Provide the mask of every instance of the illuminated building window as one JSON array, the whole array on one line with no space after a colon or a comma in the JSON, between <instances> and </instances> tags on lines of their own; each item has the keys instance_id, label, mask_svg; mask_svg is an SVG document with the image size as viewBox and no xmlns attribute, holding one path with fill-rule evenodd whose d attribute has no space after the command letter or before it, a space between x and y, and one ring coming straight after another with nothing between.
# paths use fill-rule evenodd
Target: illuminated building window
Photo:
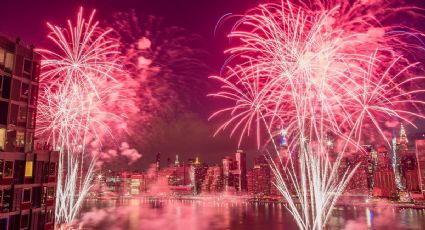
<instances>
[{"instance_id":1,"label":"illuminated building window","mask_svg":"<svg viewBox=\"0 0 425 230\"><path fill-rule=\"evenodd\" d=\"M53 200L55 196L55 188L53 187L47 187L47 199L49 200Z\"/></svg>"},{"instance_id":2,"label":"illuminated building window","mask_svg":"<svg viewBox=\"0 0 425 230\"><path fill-rule=\"evenodd\" d=\"M3 179L3 175L4 165L4 160L0 160L0 180Z\"/></svg>"},{"instance_id":3,"label":"illuminated building window","mask_svg":"<svg viewBox=\"0 0 425 230\"><path fill-rule=\"evenodd\" d=\"M56 164L54 163L50 163L49 168L49 176L55 176L56 170Z\"/></svg>"},{"instance_id":4,"label":"illuminated building window","mask_svg":"<svg viewBox=\"0 0 425 230\"><path fill-rule=\"evenodd\" d=\"M33 147L33 133L31 132L27 132L25 144L25 152L31 152Z\"/></svg>"},{"instance_id":5,"label":"illuminated building window","mask_svg":"<svg viewBox=\"0 0 425 230\"><path fill-rule=\"evenodd\" d=\"M0 151L4 151L5 147L6 137L6 129L4 128L0 128Z\"/></svg>"},{"instance_id":6,"label":"illuminated building window","mask_svg":"<svg viewBox=\"0 0 425 230\"><path fill-rule=\"evenodd\" d=\"M24 147L25 141L25 135L24 131L17 131L16 134L16 146L19 147Z\"/></svg>"},{"instance_id":7,"label":"illuminated building window","mask_svg":"<svg viewBox=\"0 0 425 230\"><path fill-rule=\"evenodd\" d=\"M0 49L0 65L4 65L5 57L5 50L4 49Z\"/></svg>"},{"instance_id":8,"label":"illuminated building window","mask_svg":"<svg viewBox=\"0 0 425 230\"><path fill-rule=\"evenodd\" d=\"M12 178L13 176L14 162L12 161L5 161L4 168L4 178Z\"/></svg>"},{"instance_id":9,"label":"illuminated building window","mask_svg":"<svg viewBox=\"0 0 425 230\"><path fill-rule=\"evenodd\" d=\"M33 175L33 162L31 161L26 161L25 170L25 177L32 177Z\"/></svg>"},{"instance_id":10,"label":"illuminated building window","mask_svg":"<svg viewBox=\"0 0 425 230\"><path fill-rule=\"evenodd\" d=\"M54 217L53 210L49 209L48 211L47 209L47 213L46 217L47 215L46 219L46 223L50 223L53 222Z\"/></svg>"},{"instance_id":11,"label":"illuminated building window","mask_svg":"<svg viewBox=\"0 0 425 230\"><path fill-rule=\"evenodd\" d=\"M31 202L31 189L27 188L25 188L24 190L23 188L22 202L25 203Z\"/></svg>"},{"instance_id":12,"label":"illuminated building window","mask_svg":"<svg viewBox=\"0 0 425 230\"><path fill-rule=\"evenodd\" d=\"M13 66L14 58L14 54L12 53L7 52L6 54L5 63L5 69L9 70L10 71L12 70Z\"/></svg>"}]
</instances>

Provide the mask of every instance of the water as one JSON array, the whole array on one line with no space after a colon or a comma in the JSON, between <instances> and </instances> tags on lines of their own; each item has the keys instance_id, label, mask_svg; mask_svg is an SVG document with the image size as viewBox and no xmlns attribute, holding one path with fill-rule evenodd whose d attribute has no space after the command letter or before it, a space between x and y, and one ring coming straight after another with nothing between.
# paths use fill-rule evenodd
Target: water
<instances>
[{"instance_id":1,"label":"water","mask_svg":"<svg viewBox=\"0 0 425 230\"><path fill-rule=\"evenodd\" d=\"M139 230L175 229L179 230L226 229L242 230L257 229L266 230L279 229L288 230L297 229L295 222L283 205L271 203L251 203L240 201L223 202L215 201L169 200L132 199L121 201L112 200L104 201L88 201L85 205L80 224L84 225L84 229ZM351 230L374 229L425 229L425 209L401 209L386 205L380 205L372 207L338 206L333 212L326 229L344 229Z\"/></svg>"}]
</instances>

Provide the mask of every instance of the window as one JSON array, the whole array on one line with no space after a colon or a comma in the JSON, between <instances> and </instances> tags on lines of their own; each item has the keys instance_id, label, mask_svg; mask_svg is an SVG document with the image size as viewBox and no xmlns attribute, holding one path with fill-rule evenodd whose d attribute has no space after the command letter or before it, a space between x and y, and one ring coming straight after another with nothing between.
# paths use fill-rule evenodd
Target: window
<instances>
[{"instance_id":1,"label":"window","mask_svg":"<svg viewBox=\"0 0 425 230\"><path fill-rule=\"evenodd\" d=\"M16 120L18 121L17 125L22 127L26 127L27 117L27 107L21 107L23 106L19 107L18 119Z\"/></svg>"},{"instance_id":2,"label":"window","mask_svg":"<svg viewBox=\"0 0 425 230\"><path fill-rule=\"evenodd\" d=\"M21 228L28 228L29 224L29 215L27 214L22 214L21 217Z\"/></svg>"},{"instance_id":3,"label":"window","mask_svg":"<svg viewBox=\"0 0 425 230\"><path fill-rule=\"evenodd\" d=\"M30 108L28 114L29 118L28 123L28 128L34 128L35 126L35 120L36 114L35 109Z\"/></svg>"},{"instance_id":4,"label":"window","mask_svg":"<svg viewBox=\"0 0 425 230\"><path fill-rule=\"evenodd\" d=\"M26 161L25 168L25 177L32 177L33 175L33 161Z\"/></svg>"},{"instance_id":5,"label":"window","mask_svg":"<svg viewBox=\"0 0 425 230\"><path fill-rule=\"evenodd\" d=\"M25 152L31 152L33 149L33 140L34 136L33 138L34 134L31 132L27 132L25 144Z\"/></svg>"},{"instance_id":6,"label":"window","mask_svg":"<svg viewBox=\"0 0 425 230\"><path fill-rule=\"evenodd\" d=\"M24 147L25 141L25 132L23 131L17 131L16 134L16 147Z\"/></svg>"},{"instance_id":7,"label":"window","mask_svg":"<svg viewBox=\"0 0 425 230\"><path fill-rule=\"evenodd\" d=\"M46 223L50 223L53 222L54 216L53 210L52 209L48 209L50 210L47 210L47 214L46 217L47 215L46 219Z\"/></svg>"},{"instance_id":8,"label":"window","mask_svg":"<svg viewBox=\"0 0 425 230\"><path fill-rule=\"evenodd\" d=\"M20 90L21 94L21 99L24 98L28 98L29 94L29 84L25 83L22 83L21 86L21 92Z\"/></svg>"},{"instance_id":9,"label":"window","mask_svg":"<svg viewBox=\"0 0 425 230\"><path fill-rule=\"evenodd\" d=\"M0 180L3 179L3 175L4 165L4 160L0 160Z\"/></svg>"},{"instance_id":10,"label":"window","mask_svg":"<svg viewBox=\"0 0 425 230\"><path fill-rule=\"evenodd\" d=\"M31 190L30 188L27 188L23 189L23 191L22 202L25 203L31 202Z\"/></svg>"},{"instance_id":11,"label":"window","mask_svg":"<svg viewBox=\"0 0 425 230\"><path fill-rule=\"evenodd\" d=\"M56 168L56 164L54 163L50 163L49 166L49 176L55 176Z\"/></svg>"},{"instance_id":12,"label":"window","mask_svg":"<svg viewBox=\"0 0 425 230\"><path fill-rule=\"evenodd\" d=\"M12 190L10 189L6 189L4 190L3 191L3 199L2 212L10 212L11 208L12 198Z\"/></svg>"},{"instance_id":13,"label":"window","mask_svg":"<svg viewBox=\"0 0 425 230\"><path fill-rule=\"evenodd\" d=\"M34 61L32 75L32 80L34 81L38 81L40 73L40 64L39 64L35 62Z\"/></svg>"},{"instance_id":14,"label":"window","mask_svg":"<svg viewBox=\"0 0 425 230\"><path fill-rule=\"evenodd\" d=\"M14 163L13 161L5 161L4 170L4 178L11 178L13 177L13 173Z\"/></svg>"},{"instance_id":15,"label":"window","mask_svg":"<svg viewBox=\"0 0 425 230\"><path fill-rule=\"evenodd\" d=\"M38 91L38 89L36 85L32 85L31 87L30 102L31 105L35 105L37 101Z\"/></svg>"},{"instance_id":16,"label":"window","mask_svg":"<svg viewBox=\"0 0 425 230\"><path fill-rule=\"evenodd\" d=\"M4 49L0 49L0 65L4 66L2 65L4 65L5 57L5 50Z\"/></svg>"},{"instance_id":17,"label":"window","mask_svg":"<svg viewBox=\"0 0 425 230\"><path fill-rule=\"evenodd\" d=\"M21 94L20 96L21 90L21 81L17 79L13 78L12 78L11 95L11 99L18 101L20 100Z\"/></svg>"},{"instance_id":18,"label":"window","mask_svg":"<svg viewBox=\"0 0 425 230\"><path fill-rule=\"evenodd\" d=\"M53 187L47 187L47 199L49 200L53 200L55 196L55 188Z\"/></svg>"},{"instance_id":19,"label":"window","mask_svg":"<svg viewBox=\"0 0 425 230\"><path fill-rule=\"evenodd\" d=\"M12 71L14 62L14 54L12 53L7 52L6 54L5 63L5 69L11 71Z\"/></svg>"},{"instance_id":20,"label":"window","mask_svg":"<svg viewBox=\"0 0 425 230\"><path fill-rule=\"evenodd\" d=\"M2 87L1 96L2 97L6 99L9 99L10 97L10 92L11 88L10 90L11 84L11 77L9 76L3 76L3 83Z\"/></svg>"},{"instance_id":21,"label":"window","mask_svg":"<svg viewBox=\"0 0 425 230\"><path fill-rule=\"evenodd\" d=\"M0 128L0 151L4 151L5 150L6 134L6 129L4 128Z\"/></svg>"},{"instance_id":22,"label":"window","mask_svg":"<svg viewBox=\"0 0 425 230\"><path fill-rule=\"evenodd\" d=\"M17 119L19 110L19 106L15 104L12 104L11 107L9 117L9 123L15 125L17 125Z\"/></svg>"},{"instance_id":23,"label":"window","mask_svg":"<svg viewBox=\"0 0 425 230\"><path fill-rule=\"evenodd\" d=\"M24 60L24 65L23 69L25 73L31 73L32 64L31 60L25 59Z\"/></svg>"},{"instance_id":24,"label":"window","mask_svg":"<svg viewBox=\"0 0 425 230\"><path fill-rule=\"evenodd\" d=\"M0 117L0 124L6 125L7 123L8 107L8 103L3 101L0 101L0 112L1 110Z\"/></svg>"},{"instance_id":25,"label":"window","mask_svg":"<svg viewBox=\"0 0 425 230\"><path fill-rule=\"evenodd\" d=\"M11 129L7 129L6 138L6 142L5 151L9 152L13 152L17 150L15 149L16 145L16 130Z\"/></svg>"}]
</instances>

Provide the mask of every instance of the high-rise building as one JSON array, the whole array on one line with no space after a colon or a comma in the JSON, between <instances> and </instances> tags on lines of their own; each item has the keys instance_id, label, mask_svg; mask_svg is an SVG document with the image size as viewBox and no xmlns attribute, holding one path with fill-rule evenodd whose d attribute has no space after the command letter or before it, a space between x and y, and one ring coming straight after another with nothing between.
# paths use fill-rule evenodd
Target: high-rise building
<instances>
[{"instance_id":1,"label":"high-rise building","mask_svg":"<svg viewBox=\"0 0 425 230\"><path fill-rule=\"evenodd\" d=\"M236 155L236 159L234 162L231 156L226 156L223 160L223 184L225 192L242 192L247 191L247 179L246 158L246 154L242 150L238 150L235 155Z\"/></svg>"},{"instance_id":2,"label":"high-rise building","mask_svg":"<svg viewBox=\"0 0 425 230\"><path fill-rule=\"evenodd\" d=\"M380 146L377 151L377 159L376 167L373 173L373 196L380 197L392 197L397 195L397 189L395 181L395 174L392 165L391 153L390 155L387 150L384 146Z\"/></svg>"},{"instance_id":3,"label":"high-rise building","mask_svg":"<svg viewBox=\"0 0 425 230\"><path fill-rule=\"evenodd\" d=\"M199 162L199 157L196 157L195 161L191 164L189 165L191 166L190 173L191 183L193 187L193 194L195 195L200 193L202 184L206 175L207 169L208 171L208 166L205 164L201 164L200 160Z\"/></svg>"},{"instance_id":4,"label":"high-rise building","mask_svg":"<svg viewBox=\"0 0 425 230\"><path fill-rule=\"evenodd\" d=\"M220 166L212 166L207 168L206 174L201 187L202 191L202 193L215 193L222 192L223 190L223 172Z\"/></svg>"},{"instance_id":5,"label":"high-rise building","mask_svg":"<svg viewBox=\"0 0 425 230\"><path fill-rule=\"evenodd\" d=\"M236 187L238 192L243 192L247 190L247 179L246 175L247 171L246 162L246 155L242 150L238 150L236 153L236 162L237 166L235 170L236 170L235 184L237 183Z\"/></svg>"},{"instance_id":6,"label":"high-rise building","mask_svg":"<svg viewBox=\"0 0 425 230\"><path fill-rule=\"evenodd\" d=\"M234 179L233 170L235 169L235 165L231 156L227 156L222 160L223 166L223 188L225 192L232 192L236 190L234 183Z\"/></svg>"},{"instance_id":7,"label":"high-rise building","mask_svg":"<svg viewBox=\"0 0 425 230\"><path fill-rule=\"evenodd\" d=\"M261 155L255 159L254 165L253 169L249 170L247 174L247 188L248 194L258 196L269 196L271 191L271 171L265 156Z\"/></svg>"},{"instance_id":8,"label":"high-rise building","mask_svg":"<svg viewBox=\"0 0 425 230\"><path fill-rule=\"evenodd\" d=\"M0 37L0 185L0 229L12 230L17 229L53 229L54 219L54 208L58 157L57 152L52 151L49 145L41 141L35 142L34 137L38 91L38 84L41 56L34 51L33 47L27 47L21 44L19 39L12 41L4 37Z\"/></svg>"},{"instance_id":9,"label":"high-rise building","mask_svg":"<svg viewBox=\"0 0 425 230\"><path fill-rule=\"evenodd\" d=\"M422 140L416 140L415 145L416 143L416 156L417 166L419 178L419 186L422 193L425 197L425 139L420 139Z\"/></svg>"}]
</instances>

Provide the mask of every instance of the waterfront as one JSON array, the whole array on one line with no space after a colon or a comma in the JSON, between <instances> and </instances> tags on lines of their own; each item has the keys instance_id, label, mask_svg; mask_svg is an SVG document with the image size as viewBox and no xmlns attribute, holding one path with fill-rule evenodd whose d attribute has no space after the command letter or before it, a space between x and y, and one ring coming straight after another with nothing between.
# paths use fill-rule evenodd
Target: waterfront
<instances>
[{"instance_id":1,"label":"waterfront","mask_svg":"<svg viewBox=\"0 0 425 230\"><path fill-rule=\"evenodd\" d=\"M83 214L79 220L84 229L94 229L135 230L144 229L148 230L159 229L182 229L186 230L195 229L279 229L288 230L297 229L295 223L283 204L271 203L253 203L241 201L233 201L225 202L221 201L171 200L153 200L143 199L87 201L83 209ZM335 208L326 229L413 229L425 229L425 209L406 208L402 209L389 205L382 204L371 207L339 206Z\"/></svg>"}]
</instances>

